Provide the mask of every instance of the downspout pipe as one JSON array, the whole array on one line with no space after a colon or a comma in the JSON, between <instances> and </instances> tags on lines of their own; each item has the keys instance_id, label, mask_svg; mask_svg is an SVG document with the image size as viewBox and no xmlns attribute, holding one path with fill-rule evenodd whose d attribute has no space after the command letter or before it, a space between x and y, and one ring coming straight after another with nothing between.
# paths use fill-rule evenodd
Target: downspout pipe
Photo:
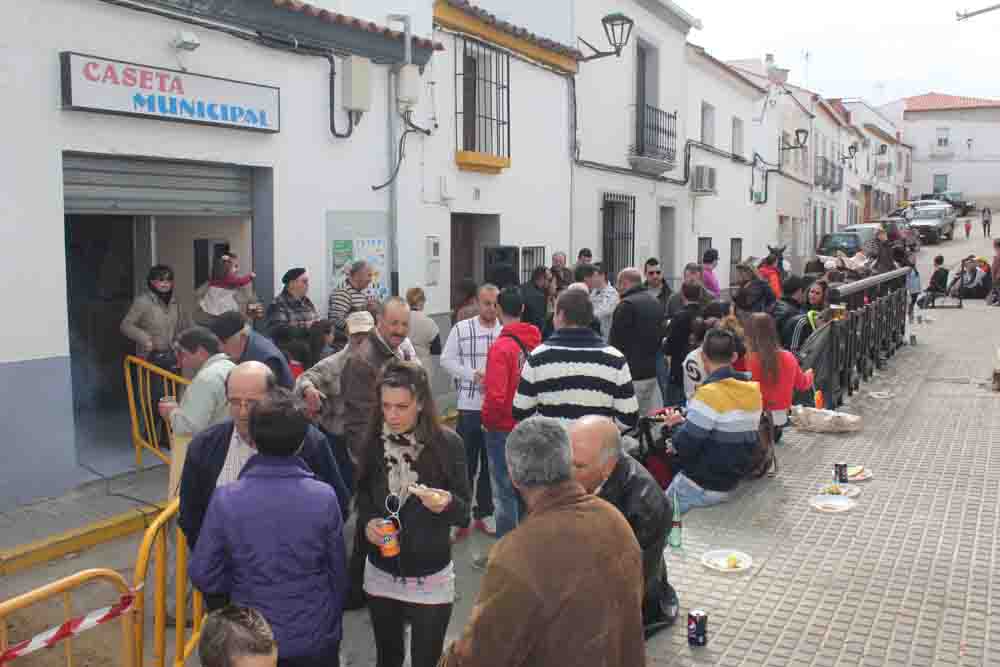
<instances>
[{"instance_id":1,"label":"downspout pipe","mask_svg":"<svg viewBox=\"0 0 1000 667\"><path fill-rule=\"evenodd\" d=\"M390 266L390 291L393 296L399 296L398 210L399 206L399 192L397 179L393 178L389 186L389 221L388 246ZM389 66L387 77L387 132L388 136L387 147L388 164L392 166L397 159L397 105L396 86L398 82L398 65ZM404 27L404 57L402 65L406 66L412 64L412 20L409 14L391 14L387 17L390 22L402 22ZM402 160L401 151L398 160Z\"/></svg>"}]
</instances>

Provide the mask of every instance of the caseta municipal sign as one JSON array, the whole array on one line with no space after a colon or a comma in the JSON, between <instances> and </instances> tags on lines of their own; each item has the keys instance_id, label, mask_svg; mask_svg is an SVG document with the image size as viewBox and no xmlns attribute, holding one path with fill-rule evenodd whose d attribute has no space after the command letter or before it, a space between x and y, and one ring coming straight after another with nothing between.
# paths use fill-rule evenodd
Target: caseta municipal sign
<instances>
[{"instance_id":1,"label":"caseta municipal sign","mask_svg":"<svg viewBox=\"0 0 1000 667\"><path fill-rule=\"evenodd\" d=\"M72 52L61 52L63 106L68 109L120 114L278 133L280 129L280 90L275 87L248 83L90 56Z\"/></svg>"}]
</instances>

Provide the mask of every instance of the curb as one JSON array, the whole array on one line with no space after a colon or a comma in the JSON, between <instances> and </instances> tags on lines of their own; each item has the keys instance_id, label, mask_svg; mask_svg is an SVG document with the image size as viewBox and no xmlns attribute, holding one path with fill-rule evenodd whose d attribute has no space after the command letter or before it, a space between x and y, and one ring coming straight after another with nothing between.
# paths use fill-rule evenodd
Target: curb
<instances>
[{"instance_id":1,"label":"curb","mask_svg":"<svg viewBox=\"0 0 1000 667\"><path fill-rule=\"evenodd\" d=\"M6 550L0 551L0 577L7 576L110 541L144 531L158 513L148 509L136 509L74 529ZM152 503L162 511L166 506L166 501Z\"/></svg>"}]
</instances>

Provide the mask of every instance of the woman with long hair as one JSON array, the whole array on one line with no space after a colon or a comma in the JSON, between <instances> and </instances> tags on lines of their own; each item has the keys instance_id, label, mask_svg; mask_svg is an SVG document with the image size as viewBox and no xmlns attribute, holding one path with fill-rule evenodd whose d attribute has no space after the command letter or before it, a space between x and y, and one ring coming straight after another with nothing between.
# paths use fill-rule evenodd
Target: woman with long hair
<instances>
[{"instance_id":1,"label":"woman with long hair","mask_svg":"<svg viewBox=\"0 0 1000 667\"><path fill-rule=\"evenodd\" d=\"M463 442L454 431L440 425L426 370L417 364L391 359L384 366L376 384L377 405L367 438L357 489L358 527L365 533L367 556L364 569L364 585L376 642L378 667L401 667L404 661L405 624L411 625L411 667L435 667L441 655L455 595L455 577L451 551L451 528L468 523L470 494Z\"/></svg>"},{"instance_id":2,"label":"woman with long hair","mask_svg":"<svg viewBox=\"0 0 1000 667\"><path fill-rule=\"evenodd\" d=\"M789 351L782 349L773 317L765 313L754 313L748 318L746 327L747 367L754 381L759 382L763 401L763 410L770 412L775 427L774 442L780 441L783 426L787 423L787 412L791 406L794 390L805 391L813 385L813 370L803 373L796 357Z\"/></svg>"},{"instance_id":3,"label":"woman with long hair","mask_svg":"<svg viewBox=\"0 0 1000 667\"><path fill-rule=\"evenodd\" d=\"M815 310L821 313L828 307L828 290L829 286L827 282L821 279L814 281L812 285L808 288L806 310L811 311Z\"/></svg>"},{"instance_id":4,"label":"woman with long hair","mask_svg":"<svg viewBox=\"0 0 1000 667\"><path fill-rule=\"evenodd\" d=\"M311 368L322 360L338 351L339 348L334 347L334 324L332 320L325 319L317 322L310 328L308 336L310 353L307 368Z\"/></svg>"}]
</instances>

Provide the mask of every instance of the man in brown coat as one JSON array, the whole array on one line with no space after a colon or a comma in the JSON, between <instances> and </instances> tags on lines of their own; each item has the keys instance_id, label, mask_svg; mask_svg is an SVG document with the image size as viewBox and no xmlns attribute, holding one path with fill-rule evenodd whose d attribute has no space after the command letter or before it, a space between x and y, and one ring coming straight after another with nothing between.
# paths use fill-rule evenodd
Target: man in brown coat
<instances>
[{"instance_id":1,"label":"man in brown coat","mask_svg":"<svg viewBox=\"0 0 1000 667\"><path fill-rule=\"evenodd\" d=\"M471 619L461 639L451 644L439 667L504 667L566 665L577 667L640 667L646 664L641 612L643 592L642 556L636 537L621 513L608 503L588 493L572 477L572 457L568 432L558 420L537 416L521 422L508 437L505 451L512 482L526 503L529 514L521 524L493 547Z\"/></svg>"}]
</instances>

